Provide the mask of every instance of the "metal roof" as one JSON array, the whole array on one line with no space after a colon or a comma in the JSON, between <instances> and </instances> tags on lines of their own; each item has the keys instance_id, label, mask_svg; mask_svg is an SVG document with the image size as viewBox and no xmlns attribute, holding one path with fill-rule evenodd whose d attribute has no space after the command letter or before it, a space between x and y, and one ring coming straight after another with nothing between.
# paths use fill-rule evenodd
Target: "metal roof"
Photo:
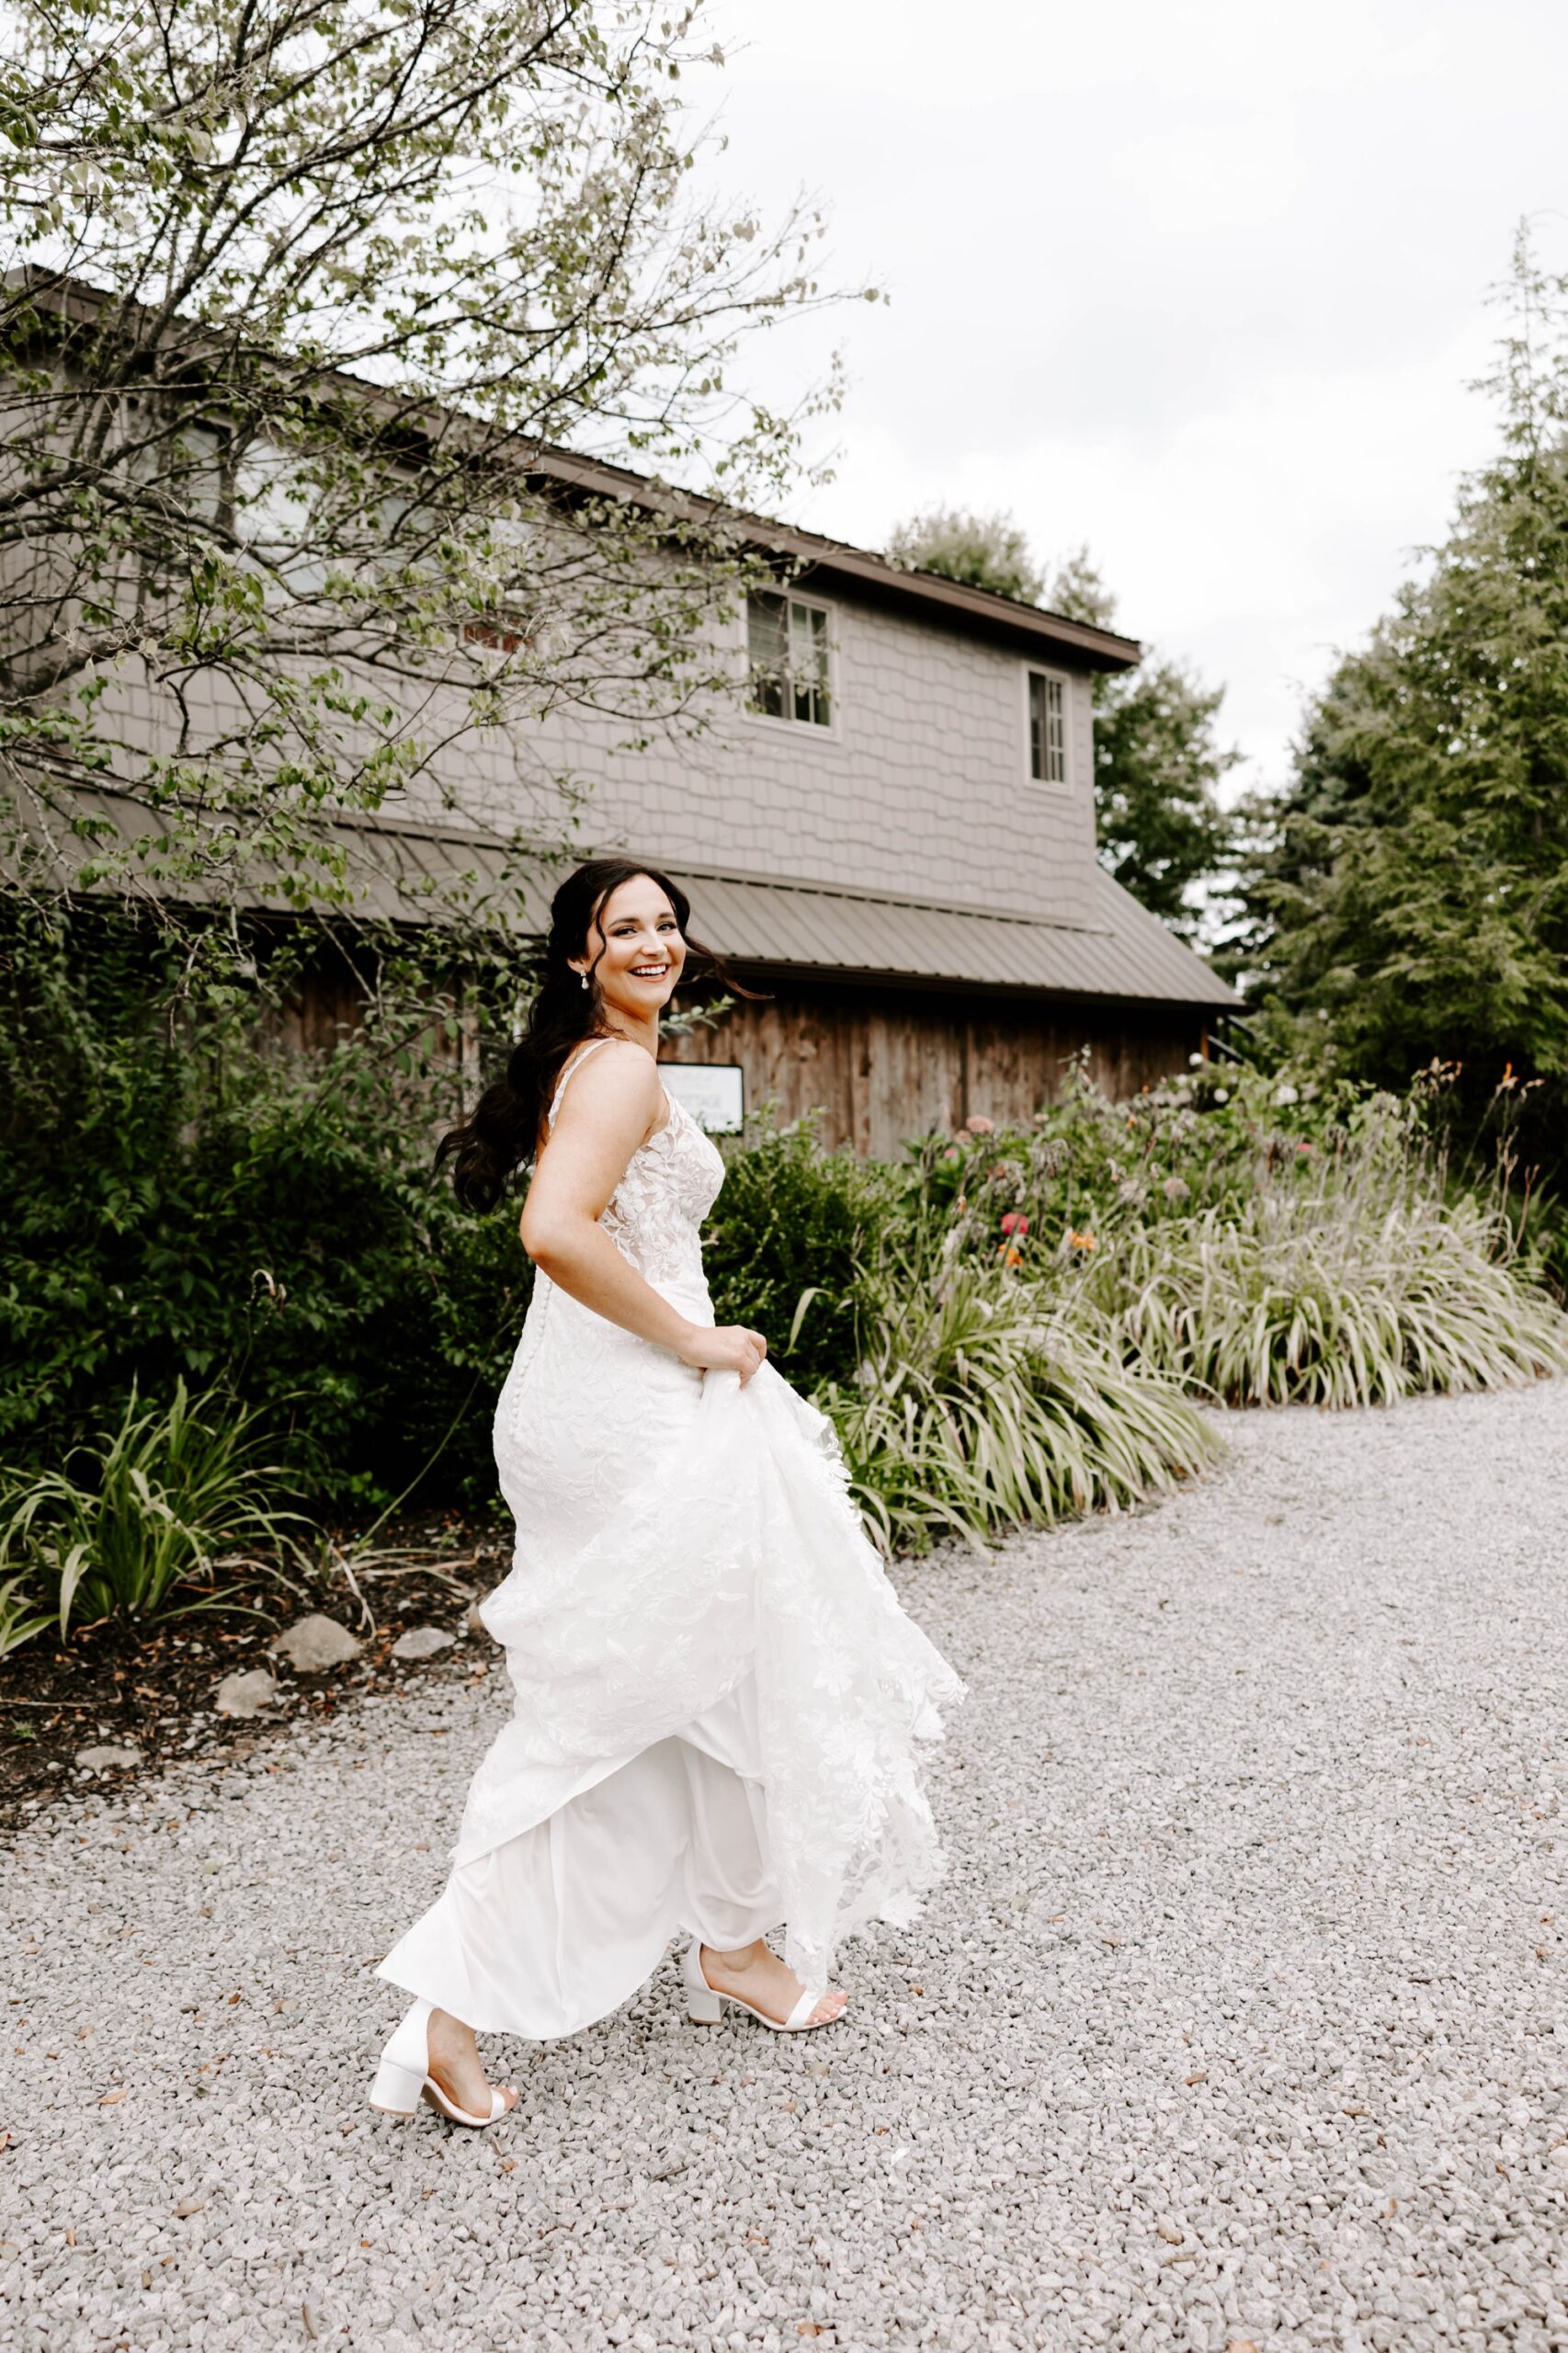
<instances>
[{"instance_id":1,"label":"metal roof","mask_svg":"<svg viewBox=\"0 0 1568 2353\"><path fill-rule=\"evenodd\" d=\"M698 937L742 968L938 988L964 988L1127 1002L1234 1007L1240 1000L1209 966L1097 866L1091 904L1079 923L1042 921L858 889L678 864L638 848L687 891ZM444 896L460 888L497 919L524 935L543 930L551 894L565 868L494 835L437 823L384 817L335 824L332 836L345 848L355 914L369 921L440 922ZM112 829L125 847L158 835L158 819L131 794L93 786L72 795L79 824ZM43 847L56 884L67 885L92 855L93 841L61 826L45 826L33 847ZM287 904L259 878L241 895L255 909L287 915ZM223 895L218 888L180 885L180 897L211 902ZM155 858L147 869L148 891L158 890Z\"/></svg>"},{"instance_id":2,"label":"metal roof","mask_svg":"<svg viewBox=\"0 0 1568 2353\"><path fill-rule=\"evenodd\" d=\"M739 965L939 987L967 987L1074 997L1234 1007L1240 999L1202 961L1100 868L1095 868L1094 904L1081 925L1020 919L974 909L764 878L668 868L692 902L692 927L704 941Z\"/></svg>"}]
</instances>

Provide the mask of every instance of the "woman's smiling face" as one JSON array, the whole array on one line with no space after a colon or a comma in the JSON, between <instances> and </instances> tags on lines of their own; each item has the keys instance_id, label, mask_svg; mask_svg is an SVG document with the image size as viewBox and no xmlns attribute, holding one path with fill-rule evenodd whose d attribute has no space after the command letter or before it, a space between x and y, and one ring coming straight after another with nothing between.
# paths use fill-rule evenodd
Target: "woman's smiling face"
<instances>
[{"instance_id":1,"label":"woman's smiling face","mask_svg":"<svg viewBox=\"0 0 1568 2353\"><path fill-rule=\"evenodd\" d=\"M606 1010L619 1011L640 1023L658 1015L678 982L687 955L676 915L664 890L647 875L638 875L617 886L600 904L589 934L588 953L575 969L591 972Z\"/></svg>"}]
</instances>

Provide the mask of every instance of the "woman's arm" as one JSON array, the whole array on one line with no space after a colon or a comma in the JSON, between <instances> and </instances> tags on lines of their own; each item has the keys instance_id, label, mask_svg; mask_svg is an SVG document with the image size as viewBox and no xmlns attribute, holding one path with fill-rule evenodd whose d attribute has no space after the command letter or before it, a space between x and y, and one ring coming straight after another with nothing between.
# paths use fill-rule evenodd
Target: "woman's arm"
<instances>
[{"instance_id":1,"label":"woman's arm","mask_svg":"<svg viewBox=\"0 0 1568 2353\"><path fill-rule=\"evenodd\" d=\"M596 1052L574 1074L546 1145L539 1156L520 1221L520 1237L531 1259L558 1287L607 1320L673 1352L688 1365L737 1370L744 1384L767 1355L763 1336L737 1326L715 1327L694 1324L640 1276L598 1222L636 1149L659 1127L665 1101L655 1063L643 1048L619 1040L609 1053Z\"/></svg>"}]
</instances>

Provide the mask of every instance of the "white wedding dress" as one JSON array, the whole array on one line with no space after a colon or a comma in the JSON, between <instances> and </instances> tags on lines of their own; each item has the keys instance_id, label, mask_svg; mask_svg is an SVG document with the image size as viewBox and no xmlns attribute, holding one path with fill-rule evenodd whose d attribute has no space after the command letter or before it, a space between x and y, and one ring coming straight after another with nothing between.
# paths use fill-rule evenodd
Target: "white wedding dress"
<instances>
[{"instance_id":1,"label":"white wedding dress","mask_svg":"<svg viewBox=\"0 0 1568 2353\"><path fill-rule=\"evenodd\" d=\"M960 1681L903 1610L855 1510L832 1425L766 1363L743 1390L733 1373L704 1373L597 1315L540 1275L494 1420L496 1463L517 1532L514 1568L480 1610L506 1654L516 1709L473 1777L445 1892L381 1964L379 1974L475 2027L539 2040L571 2034L608 2013L644 1982L678 1930L731 1949L787 1924L784 1956L807 1987L825 1988L839 1938L875 1918L906 1924L941 1867L938 1842L916 1768L916 1744L940 1736L939 1703L960 1697ZM668 1120L632 1157L600 1222L647 1281L693 1322L714 1322L701 1263L700 1226L723 1181L722 1157L681 1104L668 1098ZM560 1094L597 1040L565 1067Z\"/></svg>"}]
</instances>

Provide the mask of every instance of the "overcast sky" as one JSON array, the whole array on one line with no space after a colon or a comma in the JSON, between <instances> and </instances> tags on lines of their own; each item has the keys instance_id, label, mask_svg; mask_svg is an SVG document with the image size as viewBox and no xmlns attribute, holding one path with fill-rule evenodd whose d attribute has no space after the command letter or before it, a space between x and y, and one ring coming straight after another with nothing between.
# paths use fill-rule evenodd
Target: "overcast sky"
<instances>
[{"instance_id":1,"label":"overcast sky","mask_svg":"<svg viewBox=\"0 0 1568 2353\"><path fill-rule=\"evenodd\" d=\"M841 447L836 480L804 501L799 518L874 548L908 512L939 500L1013 510L1045 558L1086 540L1120 599L1119 624L1228 686L1223 722L1259 781L1279 774L1304 693L1381 612L1420 544L1443 533L1459 474L1494 446L1493 413L1466 382L1485 369L1498 321L1485 296L1506 271L1516 222L1539 215L1542 255L1568 267L1568 6L1563 0L1124 0L1094 8L1026 0L713 0L704 20L726 45L723 180L776 213L801 187L829 202L836 273L877 281L892 301L789 329L765 365L772 387L809 376L835 341L848 359L851 393L829 437Z\"/></svg>"}]
</instances>

